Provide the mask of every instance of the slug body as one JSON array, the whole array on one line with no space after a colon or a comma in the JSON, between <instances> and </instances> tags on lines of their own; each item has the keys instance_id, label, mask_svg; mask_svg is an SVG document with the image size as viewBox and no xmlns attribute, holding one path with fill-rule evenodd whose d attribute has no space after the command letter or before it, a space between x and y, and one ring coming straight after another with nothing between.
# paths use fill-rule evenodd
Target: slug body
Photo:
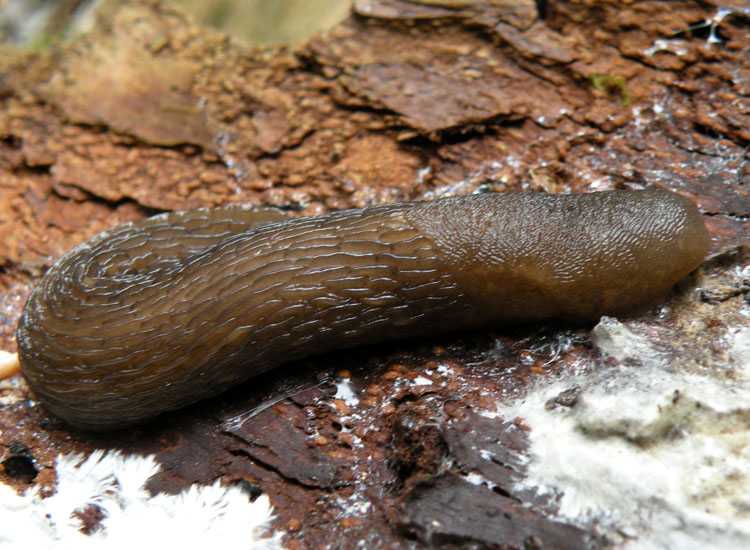
<instances>
[{"instance_id":1,"label":"slug body","mask_svg":"<svg viewBox=\"0 0 750 550\"><path fill-rule=\"evenodd\" d=\"M378 206L292 220L274 209L231 207L170 213L115 227L79 245L52 266L29 297L17 330L22 373L38 398L53 413L84 429L107 429L123 426L219 393L236 384L287 361L324 351L446 330L557 318L580 322L641 310L662 300L675 283L699 265L709 249L710 238L698 212L689 200L668 192L650 190L608 192L566 196L498 193Z\"/></svg>"}]
</instances>

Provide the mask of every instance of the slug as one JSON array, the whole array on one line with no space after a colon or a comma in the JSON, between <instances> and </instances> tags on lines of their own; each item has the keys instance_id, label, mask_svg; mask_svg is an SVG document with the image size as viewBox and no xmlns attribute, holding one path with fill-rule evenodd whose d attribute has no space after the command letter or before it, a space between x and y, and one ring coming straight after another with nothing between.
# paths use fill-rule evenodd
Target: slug
<instances>
[{"instance_id":1,"label":"slug","mask_svg":"<svg viewBox=\"0 0 750 550\"><path fill-rule=\"evenodd\" d=\"M72 249L50 268L28 298L17 331L21 371L35 395L49 411L75 426L92 431L122 427L211 396L284 362L329 350L456 329L558 318L578 323L644 310L663 299L675 283L701 264L711 241L699 212L688 199L666 191L648 190L566 195L489 193L423 202L390 204L293 219L271 208L228 207L169 213L112 228Z\"/></svg>"}]
</instances>

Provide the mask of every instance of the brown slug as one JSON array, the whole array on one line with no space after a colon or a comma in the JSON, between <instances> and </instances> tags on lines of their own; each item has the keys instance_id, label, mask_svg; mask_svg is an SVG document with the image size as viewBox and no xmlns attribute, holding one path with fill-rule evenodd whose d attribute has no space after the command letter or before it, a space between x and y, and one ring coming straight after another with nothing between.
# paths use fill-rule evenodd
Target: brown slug
<instances>
[{"instance_id":1,"label":"brown slug","mask_svg":"<svg viewBox=\"0 0 750 550\"><path fill-rule=\"evenodd\" d=\"M236 384L287 361L329 350L455 329L557 318L578 322L643 310L663 299L675 283L701 264L711 242L699 212L688 199L669 192L651 190L565 195L493 193L377 206L294 220L271 208L228 207L169 213L115 227L79 245L52 266L29 297L17 331L21 370L31 389L49 411L83 429L111 429L133 423L219 393Z\"/></svg>"}]
</instances>

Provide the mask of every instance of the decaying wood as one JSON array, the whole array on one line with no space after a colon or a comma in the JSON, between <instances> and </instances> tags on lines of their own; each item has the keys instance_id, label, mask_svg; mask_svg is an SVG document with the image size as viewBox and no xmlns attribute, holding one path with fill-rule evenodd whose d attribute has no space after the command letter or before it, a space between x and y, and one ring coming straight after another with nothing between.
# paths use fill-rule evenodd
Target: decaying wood
<instances>
[{"instance_id":1,"label":"decaying wood","mask_svg":"<svg viewBox=\"0 0 750 550\"><path fill-rule=\"evenodd\" d=\"M33 282L58 255L108 226L164 210L243 202L271 204L304 215L383 202L472 192L478 189L576 191L655 185L693 197L706 216L719 260L707 271L703 299L673 297L673 324L650 317L654 330L675 350L700 355L713 344L711 331L695 335L686 320L695 317L734 318L749 289L724 281L727 271L748 263L747 252L736 248L750 237L750 13L730 2L568 1L535 2L356 0L349 20L295 49L249 49L195 24L169 5L145 0L129 3L100 22L91 34L44 52L4 51L0 59L0 348L14 350L14 327ZM72 431L34 404L19 380L0 387L0 479L21 488L33 482L52 483L49 467L57 453L105 448L156 454L165 468L150 484L152 491L178 491L193 483L221 479L252 484L271 495L290 548L352 548L363 539L366 548L581 548L588 532L548 518L551 504L514 491L514 481L524 473L518 457L526 441L523 422L489 420L476 414L544 376L555 376L583 357L599 361L586 346L587 327L538 326L467 334L338 353L295 363L215 399L123 433L93 436ZM336 396L336 385L345 381L362 394L356 406ZM547 343L564 333L578 343L561 356ZM469 484L462 475L477 471L496 488ZM493 448L503 461L484 459L479 449ZM716 19L718 7L731 11Z\"/></svg>"}]
</instances>

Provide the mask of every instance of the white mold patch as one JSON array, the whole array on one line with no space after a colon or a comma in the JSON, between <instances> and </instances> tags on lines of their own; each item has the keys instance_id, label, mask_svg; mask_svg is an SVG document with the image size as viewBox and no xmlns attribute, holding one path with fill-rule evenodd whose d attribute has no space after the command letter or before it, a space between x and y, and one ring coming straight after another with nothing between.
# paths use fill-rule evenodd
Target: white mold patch
<instances>
[{"instance_id":1,"label":"white mold patch","mask_svg":"<svg viewBox=\"0 0 750 550\"><path fill-rule=\"evenodd\" d=\"M585 528L595 529L620 547L629 550L718 550L750 548L750 353L750 327L728 330L731 361L745 366L732 378L682 372L672 357L659 347L614 319L604 318L592 333L592 341L603 355L614 357L616 366L559 380L538 389L502 411L506 418L521 418L529 428L530 447L527 477L520 488L554 496L561 516Z\"/></svg>"},{"instance_id":2,"label":"white mold patch","mask_svg":"<svg viewBox=\"0 0 750 550\"><path fill-rule=\"evenodd\" d=\"M336 394L334 395L334 399L340 399L349 407L356 407L359 403L359 398L353 385L350 379L346 378L342 378L335 384L336 390Z\"/></svg>"},{"instance_id":3,"label":"white mold patch","mask_svg":"<svg viewBox=\"0 0 750 550\"><path fill-rule=\"evenodd\" d=\"M158 494L152 496L145 488L148 479L159 471L160 467L153 457L127 456L114 452L95 451L86 460L80 455L59 455L55 466L58 482L55 495L45 497L36 485L20 496L10 487L0 484L0 547L66 550L92 548L106 550L141 548L199 548L203 547L242 548L249 550L283 550L281 532L265 533L273 516L267 495L262 495L252 503L246 494L237 487L223 485L219 482L206 486L194 485L178 495ZM78 530L84 525L78 515L91 506L97 506L104 516L98 527L90 536Z\"/></svg>"}]
</instances>

